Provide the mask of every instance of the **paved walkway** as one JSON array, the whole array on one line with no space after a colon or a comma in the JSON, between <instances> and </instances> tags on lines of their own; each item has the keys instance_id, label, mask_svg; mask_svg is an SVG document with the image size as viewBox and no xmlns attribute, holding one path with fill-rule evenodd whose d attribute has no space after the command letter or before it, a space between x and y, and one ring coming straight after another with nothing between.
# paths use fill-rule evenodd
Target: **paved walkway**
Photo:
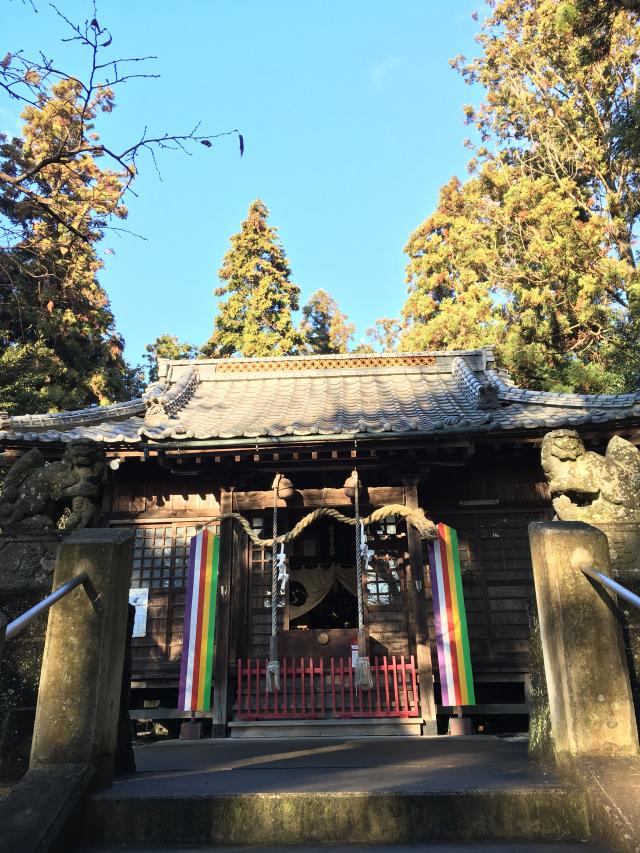
<instances>
[{"instance_id":1,"label":"paved walkway","mask_svg":"<svg viewBox=\"0 0 640 853\"><path fill-rule=\"evenodd\" d=\"M488 736L469 737L328 739L324 738L173 741L145 745L136 748L137 775L118 779L112 789L101 793L99 797L146 796L287 792L408 792L412 793L547 787L558 786L558 779L532 766L528 760L526 742L511 742Z\"/></svg>"}]
</instances>

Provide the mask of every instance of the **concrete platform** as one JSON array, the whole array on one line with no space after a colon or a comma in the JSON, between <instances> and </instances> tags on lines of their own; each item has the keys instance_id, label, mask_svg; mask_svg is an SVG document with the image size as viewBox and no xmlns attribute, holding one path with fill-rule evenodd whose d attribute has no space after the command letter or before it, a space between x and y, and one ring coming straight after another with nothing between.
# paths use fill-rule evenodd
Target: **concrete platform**
<instances>
[{"instance_id":1,"label":"concrete platform","mask_svg":"<svg viewBox=\"0 0 640 853\"><path fill-rule=\"evenodd\" d=\"M135 747L138 774L117 780L113 788L99 796L106 798L289 792L387 792L412 793L554 787L559 784L556 778L533 767L528 760L526 741L512 742L489 736L416 738L408 737L341 739L278 739L169 741Z\"/></svg>"},{"instance_id":2,"label":"concrete platform","mask_svg":"<svg viewBox=\"0 0 640 853\"><path fill-rule=\"evenodd\" d=\"M290 739L173 741L142 746L135 751L139 774L117 780L112 788L92 796L85 812L86 845L119 847L155 846L161 849L200 844L202 850L210 846L277 851L348 850L346 840L363 851L401 850L399 845L422 844L421 850L446 850L445 842L470 851L477 842L495 842L487 851L517 851L517 843L532 845L523 851L599 849L574 846L590 837L585 797L579 790L529 765L526 743L478 736L453 738Z\"/></svg>"}]
</instances>

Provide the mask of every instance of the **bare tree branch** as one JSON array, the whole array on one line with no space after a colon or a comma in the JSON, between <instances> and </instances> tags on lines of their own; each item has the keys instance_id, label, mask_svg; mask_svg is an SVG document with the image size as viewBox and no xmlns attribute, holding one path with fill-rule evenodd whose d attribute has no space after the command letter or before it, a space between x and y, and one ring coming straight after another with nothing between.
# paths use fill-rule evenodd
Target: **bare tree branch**
<instances>
[{"instance_id":1,"label":"bare tree branch","mask_svg":"<svg viewBox=\"0 0 640 853\"><path fill-rule=\"evenodd\" d=\"M89 53L86 73L77 77L42 52L32 59L22 50L7 53L0 63L0 91L27 108L42 109L51 102L51 87L66 81L75 85L80 95L78 104L73 106L70 124L72 131L58 141L56 149L40 157L21 147L19 159L11 159L11 169L0 164L0 238L8 245L14 240L20 241L20 229L10 223L10 211L27 204L82 241L91 240L95 228L90 221L81 224L71 219L65 209L62 177L51 183L51 176L57 169L68 170L90 187L93 179L89 173L85 178L74 167L88 158L106 158L117 171L113 173L122 186L111 211L101 215L100 228L108 227L103 220L116 212L124 194L133 191L132 184L137 174L137 164L142 154L149 153L158 177L162 177L156 153L161 150L178 151L191 155L194 143L210 148L215 140L236 134L239 138L241 157L244 149L242 137L237 129L211 134L202 134L199 122L190 131L175 133L167 131L151 135L145 127L137 140L120 150L101 142L93 130L93 122L97 113L110 109L115 87L135 79L158 78L159 74L133 71L133 67L155 60L156 56L102 58L114 40L107 27L100 25L97 7L93 3L93 18L76 24L54 4L49 6L68 29L69 35L61 39L63 43L77 43ZM33 0L28 0L36 12Z\"/></svg>"}]
</instances>

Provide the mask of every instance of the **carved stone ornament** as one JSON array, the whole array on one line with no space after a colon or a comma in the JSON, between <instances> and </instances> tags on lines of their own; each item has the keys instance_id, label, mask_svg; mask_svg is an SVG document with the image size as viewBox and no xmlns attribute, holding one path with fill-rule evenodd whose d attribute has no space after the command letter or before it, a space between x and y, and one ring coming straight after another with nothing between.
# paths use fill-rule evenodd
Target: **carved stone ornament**
<instances>
[{"instance_id":1,"label":"carved stone ornament","mask_svg":"<svg viewBox=\"0 0 640 853\"><path fill-rule=\"evenodd\" d=\"M594 524L612 522L640 523L640 452L633 444L618 436L613 436L609 442L604 456L586 449L582 440L575 430L561 429L547 433L542 444L542 466L550 489L554 509L559 520L566 521L582 521Z\"/></svg>"},{"instance_id":2,"label":"carved stone ornament","mask_svg":"<svg viewBox=\"0 0 640 853\"><path fill-rule=\"evenodd\" d=\"M0 536L0 592L1 606L6 607L6 596L34 592L39 592L45 595L51 591L52 577L55 566L55 560L61 534L57 531L40 533L19 533L13 536Z\"/></svg>"},{"instance_id":3,"label":"carved stone ornament","mask_svg":"<svg viewBox=\"0 0 640 853\"><path fill-rule=\"evenodd\" d=\"M0 499L0 526L4 533L29 532L39 532L56 529L66 510L70 512L64 526L67 531L91 526L97 517L105 459L103 450L94 442L87 440L76 440L68 443L62 460L47 465L39 449L35 448L25 453L16 461L7 474Z\"/></svg>"}]
</instances>

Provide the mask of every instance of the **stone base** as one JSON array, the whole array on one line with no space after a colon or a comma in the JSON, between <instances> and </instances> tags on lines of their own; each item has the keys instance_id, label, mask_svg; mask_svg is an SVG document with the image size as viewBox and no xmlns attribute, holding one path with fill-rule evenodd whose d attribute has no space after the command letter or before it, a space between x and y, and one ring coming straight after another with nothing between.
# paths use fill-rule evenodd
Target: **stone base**
<instances>
[{"instance_id":1,"label":"stone base","mask_svg":"<svg viewBox=\"0 0 640 853\"><path fill-rule=\"evenodd\" d=\"M449 721L449 735L454 736L462 736L471 735L474 733L472 720L470 718L460 717L452 717Z\"/></svg>"},{"instance_id":2,"label":"stone base","mask_svg":"<svg viewBox=\"0 0 640 853\"><path fill-rule=\"evenodd\" d=\"M0 780L14 782L26 772L28 765L47 621L47 614L42 614L22 632L5 642L0 669ZM48 591L6 594L0 590L0 612L4 613L9 622L46 596Z\"/></svg>"},{"instance_id":3,"label":"stone base","mask_svg":"<svg viewBox=\"0 0 640 853\"><path fill-rule=\"evenodd\" d=\"M546 784L539 787L427 792L399 792L301 791L206 795L169 795L159 792L130 796L111 793L89 799L85 811L85 844L129 849L154 845L160 848L196 847L209 850L228 845L244 850L285 851L290 846L329 850L336 846L345 851L347 843L356 849L401 850L404 845L430 845L424 849L444 850L455 843L455 850L476 850L476 842L499 841L501 850L515 850L514 842L528 842L526 850L546 849L546 843L588 838L588 817L584 794L572 787Z\"/></svg>"},{"instance_id":4,"label":"stone base","mask_svg":"<svg viewBox=\"0 0 640 853\"><path fill-rule=\"evenodd\" d=\"M44 596L50 592L57 550L63 535L61 531L56 533L26 534L0 536L0 593L6 595L33 592L42 592Z\"/></svg>"},{"instance_id":5,"label":"stone base","mask_svg":"<svg viewBox=\"0 0 640 853\"><path fill-rule=\"evenodd\" d=\"M0 784L7 783L14 783L22 777L28 769L29 760L35 715L35 707L29 708L7 709L0 711Z\"/></svg>"},{"instance_id":6,"label":"stone base","mask_svg":"<svg viewBox=\"0 0 640 853\"><path fill-rule=\"evenodd\" d=\"M640 524L617 522L615 523L599 523L591 525L603 531L608 540L613 578L640 596ZM619 600L625 650L629 667L629 674L634 701L637 724L640 731L640 611Z\"/></svg>"},{"instance_id":7,"label":"stone base","mask_svg":"<svg viewBox=\"0 0 640 853\"><path fill-rule=\"evenodd\" d=\"M636 755L638 751L638 736L627 662L619 617L610 597L582 573L581 566L596 566L606 575L611 575L608 543L604 532L581 522L532 522L529 529L536 599L554 753L578 756L616 755L621 756Z\"/></svg>"},{"instance_id":8,"label":"stone base","mask_svg":"<svg viewBox=\"0 0 640 853\"><path fill-rule=\"evenodd\" d=\"M553 744L549 703L545 674L539 620L535 598L530 601L529 610L529 621L530 685L529 692L530 712L528 749L531 759L537 764L548 769L554 768L556 763Z\"/></svg>"},{"instance_id":9,"label":"stone base","mask_svg":"<svg viewBox=\"0 0 640 853\"><path fill-rule=\"evenodd\" d=\"M42 614L17 636L5 642L0 672L0 781L14 782L27 772L48 614ZM0 610L10 622L50 593L56 554L63 534L57 533L23 534L0 537Z\"/></svg>"},{"instance_id":10,"label":"stone base","mask_svg":"<svg viewBox=\"0 0 640 853\"><path fill-rule=\"evenodd\" d=\"M421 736L421 720L364 718L353 720L327 719L323 720L288 720L232 721L229 724L230 737L235 738L252 738L345 737L354 738L378 736L386 737L399 736Z\"/></svg>"},{"instance_id":11,"label":"stone base","mask_svg":"<svg viewBox=\"0 0 640 853\"><path fill-rule=\"evenodd\" d=\"M615 579L624 584L628 581L635 579L640 581L640 525L635 523L617 522L604 523L588 522L593 526L603 531L607 537L613 575Z\"/></svg>"},{"instance_id":12,"label":"stone base","mask_svg":"<svg viewBox=\"0 0 640 853\"><path fill-rule=\"evenodd\" d=\"M180 740L191 740L195 739L197 740L202 738L202 725L200 721L189 721L182 723L180 730Z\"/></svg>"}]
</instances>

